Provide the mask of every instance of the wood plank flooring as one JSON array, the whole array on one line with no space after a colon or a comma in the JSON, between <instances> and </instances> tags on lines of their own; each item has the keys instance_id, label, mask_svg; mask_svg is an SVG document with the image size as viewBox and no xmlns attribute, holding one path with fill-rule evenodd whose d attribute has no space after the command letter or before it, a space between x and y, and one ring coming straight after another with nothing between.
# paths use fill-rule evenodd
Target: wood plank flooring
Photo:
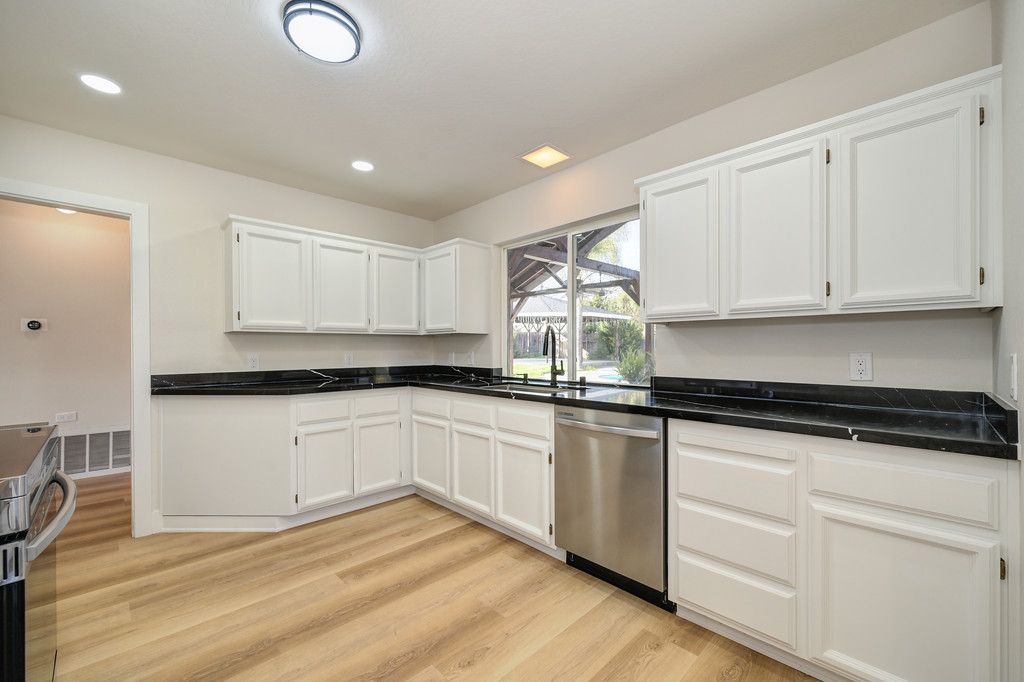
<instances>
[{"instance_id":1,"label":"wood plank flooring","mask_svg":"<svg viewBox=\"0 0 1024 682\"><path fill-rule=\"evenodd\" d=\"M130 537L130 486L128 474L81 480L77 513L59 540L59 631L58 680L455 680L800 680L811 679L777 662L647 604L483 526L416 496L276 534L164 534L135 540Z\"/></svg>"}]
</instances>

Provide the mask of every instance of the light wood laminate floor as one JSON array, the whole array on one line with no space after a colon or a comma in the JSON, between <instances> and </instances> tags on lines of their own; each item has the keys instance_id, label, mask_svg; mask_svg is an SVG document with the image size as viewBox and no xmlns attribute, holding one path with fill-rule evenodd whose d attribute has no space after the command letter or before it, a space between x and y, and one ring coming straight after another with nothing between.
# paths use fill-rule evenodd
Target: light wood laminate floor
<instances>
[{"instance_id":1,"label":"light wood laminate floor","mask_svg":"<svg viewBox=\"0 0 1024 682\"><path fill-rule=\"evenodd\" d=\"M81 480L78 511L59 541L60 642L57 677L63 680L348 680L353 679L428 680L801 680L810 678L717 635L660 610L470 520L416 496L276 534L165 534L131 540L128 474Z\"/></svg>"}]
</instances>

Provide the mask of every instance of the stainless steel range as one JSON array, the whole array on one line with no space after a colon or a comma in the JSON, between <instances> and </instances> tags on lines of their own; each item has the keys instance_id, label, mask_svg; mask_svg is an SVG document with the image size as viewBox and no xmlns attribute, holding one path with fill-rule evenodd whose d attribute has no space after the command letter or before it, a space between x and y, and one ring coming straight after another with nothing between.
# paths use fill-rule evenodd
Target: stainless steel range
<instances>
[{"instance_id":1,"label":"stainless steel range","mask_svg":"<svg viewBox=\"0 0 1024 682\"><path fill-rule=\"evenodd\" d=\"M664 422L663 418L558 406L555 418L555 544L567 551L567 563L614 584L666 609L673 608L667 599L666 559L665 450L663 439Z\"/></svg>"},{"instance_id":2,"label":"stainless steel range","mask_svg":"<svg viewBox=\"0 0 1024 682\"><path fill-rule=\"evenodd\" d=\"M0 633L0 681L52 681L55 673L56 645L56 592L57 550L54 540L74 513L77 492L74 482L57 468L59 461L59 439L54 436L54 426L0 428Z\"/></svg>"}]
</instances>

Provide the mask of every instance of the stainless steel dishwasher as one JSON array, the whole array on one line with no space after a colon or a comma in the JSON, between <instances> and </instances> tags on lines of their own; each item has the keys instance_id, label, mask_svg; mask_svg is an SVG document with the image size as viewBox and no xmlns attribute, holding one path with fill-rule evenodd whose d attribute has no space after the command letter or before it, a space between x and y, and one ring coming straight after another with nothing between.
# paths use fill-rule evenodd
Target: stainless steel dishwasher
<instances>
[{"instance_id":1,"label":"stainless steel dishwasher","mask_svg":"<svg viewBox=\"0 0 1024 682\"><path fill-rule=\"evenodd\" d=\"M620 587L664 608L671 608L667 599L665 546L666 538L664 419L660 418L579 408L557 407L555 422L555 544L567 551L567 563Z\"/></svg>"}]
</instances>

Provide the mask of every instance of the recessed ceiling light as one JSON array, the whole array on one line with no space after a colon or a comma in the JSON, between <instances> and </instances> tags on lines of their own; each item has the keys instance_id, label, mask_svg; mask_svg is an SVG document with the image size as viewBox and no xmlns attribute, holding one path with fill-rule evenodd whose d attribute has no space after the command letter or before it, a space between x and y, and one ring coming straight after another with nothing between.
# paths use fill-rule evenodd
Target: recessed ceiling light
<instances>
[{"instance_id":1,"label":"recessed ceiling light","mask_svg":"<svg viewBox=\"0 0 1024 682\"><path fill-rule=\"evenodd\" d=\"M547 168L572 157L559 150L549 145L544 145L527 153L520 157L522 159L541 168Z\"/></svg>"},{"instance_id":2,"label":"recessed ceiling light","mask_svg":"<svg viewBox=\"0 0 1024 682\"><path fill-rule=\"evenodd\" d=\"M351 163L353 168L359 171L366 172L372 171L374 169L374 165L370 162L361 160L358 160Z\"/></svg>"},{"instance_id":3,"label":"recessed ceiling light","mask_svg":"<svg viewBox=\"0 0 1024 682\"><path fill-rule=\"evenodd\" d=\"M360 30L354 19L346 12L333 4L317 0L293 0L285 6L283 14L283 25L286 36L300 51L318 60L331 63L344 63L352 60L359 54L361 43Z\"/></svg>"},{"instance_id":4,"label":"recessed ceiling light","mask_svg":"<svg viewBox=\"0 0 1024 682\"><path fill-rule=\"evenodd\" d=\"M63 214L70 215L75 214L78 212L76 211L71 209L65 208L57 208L56 210L61 213Z\"/></svg>"},{"instance_id":5,"label":"recessed ceiling light","mask_svg":"<svg viewBox=\"0 0 1024 682\"><path fill-rule=\"evenodd\" d=\"M87 86L93 89L106 94L120 94L122 90L121 86L111 80L101 76L93 74L84 74L80 76L81 82Z\"/></svg>"}]
</instances>

